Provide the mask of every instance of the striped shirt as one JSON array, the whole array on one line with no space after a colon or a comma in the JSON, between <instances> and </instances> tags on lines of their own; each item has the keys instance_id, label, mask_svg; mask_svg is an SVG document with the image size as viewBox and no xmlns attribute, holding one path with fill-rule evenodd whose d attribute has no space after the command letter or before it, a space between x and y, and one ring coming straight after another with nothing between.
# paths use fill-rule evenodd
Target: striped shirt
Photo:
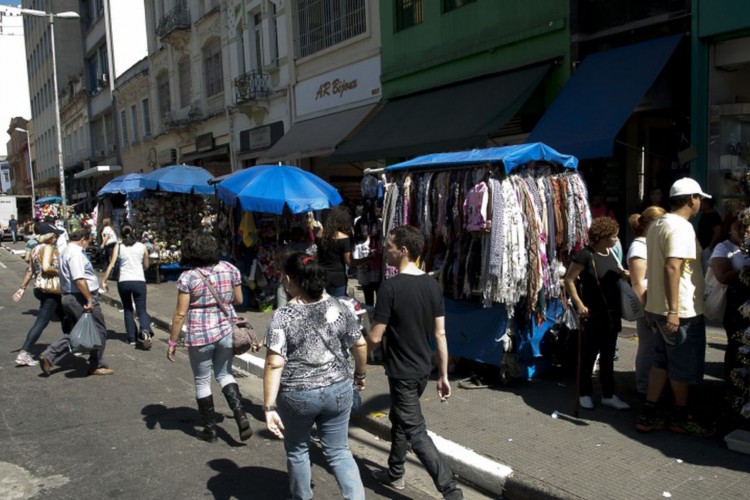
<instances>
[{"instance_id":1,"label":"striped shirt","mask_svg":"<svg viewBox=\"0 0 750 500\"><path fill-rule=\"evenodd\" d=\"M216 301L201 277L202 273L214 288L232 318L237 318L232 303L234 297L233 288L241 284L241 276L239 270L231 264L223 261L213 266L196 268L182 273L178 281L178 288L179 292L190 294L190 302L187 319L187 332L185 340L188 346L201 346L217 342L232 332L231 324L218 306Z\"/></svg>"}]
</instances>

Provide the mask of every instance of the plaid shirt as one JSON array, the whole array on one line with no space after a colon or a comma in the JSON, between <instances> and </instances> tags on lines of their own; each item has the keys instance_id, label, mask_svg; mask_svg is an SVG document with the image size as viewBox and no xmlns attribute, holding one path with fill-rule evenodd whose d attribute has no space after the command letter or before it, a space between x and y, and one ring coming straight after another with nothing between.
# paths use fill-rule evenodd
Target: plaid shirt
<instances>
[{"instance_id":1,"label":"plaid shirt","mask_svg":"<svg viewBox=\"0 0 750 500\"><path fill-rule=\"evenodd\" d=\"M239 270L231 264L223 261L211 267L196 268L182 273L178 281L178 288L179 292L190 294L190 302L187 320L187 332L185 340L188 346L201 346L213 343L232 333L231 324L218 306L211 292L205 284L200 274L204 275L214 288L233 319L237 317L232 302L234 297L233 288L241 284L241 276Z\"/></svg>"}]
</instances>

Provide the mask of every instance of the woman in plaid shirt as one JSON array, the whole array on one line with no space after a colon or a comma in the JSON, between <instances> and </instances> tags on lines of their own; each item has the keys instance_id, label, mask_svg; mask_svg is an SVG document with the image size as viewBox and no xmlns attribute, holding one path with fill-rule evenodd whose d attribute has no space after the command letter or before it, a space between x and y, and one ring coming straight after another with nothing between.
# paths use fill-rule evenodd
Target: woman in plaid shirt
<instances>
[{"instance_id":1,"label":"woman in plaid shirt","mask_svg":"<svg viewBox=\"0 0 750 500\"><path fill-rule=\"evenodd\" d=\"M234 353L231 322L237 317L232 304L242 304L241 277L239 270L231 264L219 260L218 245L213 237L204 233L197 233L183 240L181 264L191 269L182 273L178 281L178 302L173 316L167 358L174 362L177 340L187 318L187 331L185 338L196 387L196 398L204 430L197 435L199 439L212 442L217 439L214 405L211 390L211 374L212 370L234 415L242 441L249 439L253 432L244 410L238 385L232 374L232 362ZM204 279L211 284L229 313L230 319L222 312Z\"/></svg>"}]
</instances>

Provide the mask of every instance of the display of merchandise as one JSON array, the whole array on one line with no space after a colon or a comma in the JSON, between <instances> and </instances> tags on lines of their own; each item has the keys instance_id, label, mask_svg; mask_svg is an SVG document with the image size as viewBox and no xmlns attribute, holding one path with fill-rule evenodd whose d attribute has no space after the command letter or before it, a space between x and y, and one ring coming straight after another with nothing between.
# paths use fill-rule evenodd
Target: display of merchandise
<instances>
[{"instance_id":1,"label":"display of merchandise","mask_svg":"<svg viewBox=\"0 0 750 500\"><path fill-rule=\"evenodd\" d=\"M180 248L183 237L196 230L212 231L216 210L214 198L170 193L154 193L154 195L144 199L130 201L131 205L130 219L136 233L140 235L150 252L150 258L159 264L179 262L180 258ZM124 208L121 213L117 209L112 211L113 217L118 216L124 219Z\"/></svg>"},{"instance_id":2,"label":"display of merchandise","mask_svg":"<svg viewBox=\"0 0 750 500\"><path fill-rule=\"evenodd\" d=\"M728 401L742 422L741 427L750 428L750 299L737 309L744 320L742 328L730 335L728 349L735 352L735 359L728 359L727 362L732 363L729 367L728 394ZM740 274L740 283L750 291L750 267L745 267ZM746 208L738 214L738 218L746 227L750 225L750 208ZM750 240L748 240L740 247L744 253L750 255Z\"/></svg>"}]
</instances>

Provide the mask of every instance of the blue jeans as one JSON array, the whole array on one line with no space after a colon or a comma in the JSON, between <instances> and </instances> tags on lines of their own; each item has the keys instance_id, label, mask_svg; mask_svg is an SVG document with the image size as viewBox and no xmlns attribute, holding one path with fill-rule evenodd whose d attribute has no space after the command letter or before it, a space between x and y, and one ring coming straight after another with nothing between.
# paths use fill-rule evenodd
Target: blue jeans
<instances>
[{"instance_id":1,"label":"blue jeans","mask_svg":"<svg viewBox=\"0 0 750 500\"><path fill-rule=\"evenodd\" d=\"M57 315L61 322L63 334L67 334L71 331L71 326L63 311L61 300L61 295L42 292L41 290L34 288L33 293L40 303L36 319L28 333L25 341L23 345L22 350L29 352L41 336L44 330L54 315Z\"/></svg>"},{"instance_id":2,"label":"blue jeans","mask_svg":"<svg viewBox=\"0 0 750 500\"><path fill-rule=\"evenodd\" d=\"M347 296L347 288L344 284L344 286L327 286L325 290L330 296L335 297L343 297Z\"/></svg>"},{"instance_id":3,"label":"blue jeans","mask_svg":"<svg viewBox=\"0 0 750 500\"><path fill-rule=\"evenodd\" d=\"M290 498L297 500L307 500L312 498L309 452L309 443L312 424L316 424L326 460L339 485L344 499L365 499L364 489L357 466L348 447L348 427L352 402L352 381L348 379L326 387L305 391L292 391L280 392L278 398L278 411L285 428L284 441L290 485Z\"/></svg>"},{"instance_id":4,"label":"blue jeans","mask_svg":"<svg viewBox=\"0 0 750 500\"><path fill-rule=\"evenodd\" d=\"M229 384L236 382L232 374L232 364L234 349L232 335L228 334L221 339L213 343L200 346L188 346L188 352L189 358L194 377L197 400L211 395L211 371L213 371L217 381L222 388Z\"/></svg>"},{"instance_id":5,"label":"blue jeans","mask_svg":"<svg viewBox=\"0 0 750 500\"><path fill-rule=\"evenodd\" d=\"M118 291L124 310L124 320L127 339L130 342L136 342L137 330L133 315L133 302L135 302L135 310L138 316L138 321L141 331L150 330L151 319L146 309L147 290L146 283L142 281L124 281L117 284Z\"/></svg>"}]
</instances>

